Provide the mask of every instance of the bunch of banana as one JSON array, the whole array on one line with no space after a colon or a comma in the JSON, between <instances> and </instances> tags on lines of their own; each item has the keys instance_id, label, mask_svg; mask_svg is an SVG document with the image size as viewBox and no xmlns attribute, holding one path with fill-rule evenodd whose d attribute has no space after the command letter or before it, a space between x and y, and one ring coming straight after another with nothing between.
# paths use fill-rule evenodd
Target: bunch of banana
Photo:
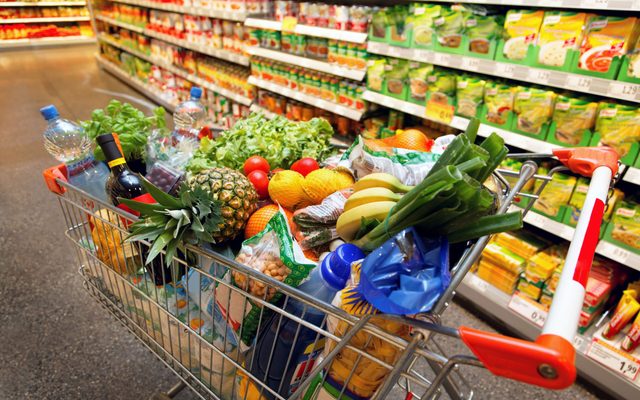
<instances>
[{"instance_id":1,"label":"bunch of banana","mask_svg":"<svg viewBox=\"0 0 640 400\"><path fill-rule=\"evenodd\" d=\"M397 178L391 174L383 173L373 173L366 176L357 181L354 185L354 192L347 200L345 204L344 211L338 219L336 228L338 234L343 240L348 241L353 240L361 225L362 218L371 219L375 219L381 221L385 219L390 211L405 192L406 193L414 187L405 185Z\"/></svg>"}]
</instances>

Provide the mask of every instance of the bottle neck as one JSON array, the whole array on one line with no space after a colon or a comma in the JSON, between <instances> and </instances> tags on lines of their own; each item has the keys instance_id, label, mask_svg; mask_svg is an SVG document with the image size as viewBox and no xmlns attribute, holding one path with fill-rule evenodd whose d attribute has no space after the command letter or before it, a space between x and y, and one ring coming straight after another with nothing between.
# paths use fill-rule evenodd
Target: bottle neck
<instances>
[{"instance_id":1,"label":"bottle neck","mask_svg":"<svg viewBox=\"0 0 640 400\"><path fill-rule=\"evenodd\" d=\"M113 165L115 166L111 167L113 166L109 166L110 169L113 175L119 175L125 171L129 169L126 163L126 162L122 164Z\"/></svg>"},{"instance_id":2,"label":"bottle neck","mask_svg":"<svg viewBox=\"0 0 640 400\"><path fill-rule=\"evenodd\" d=\"M47 120L48 125L51 125L61 119L59 118L61 117L57 116L52 118L51 118Z\"/></svg>"}]
</instances>

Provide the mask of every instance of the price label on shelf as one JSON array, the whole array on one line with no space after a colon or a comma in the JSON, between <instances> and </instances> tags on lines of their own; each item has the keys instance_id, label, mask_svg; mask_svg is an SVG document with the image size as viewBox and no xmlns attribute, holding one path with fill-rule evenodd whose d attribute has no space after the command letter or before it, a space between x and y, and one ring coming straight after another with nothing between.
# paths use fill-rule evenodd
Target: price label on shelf
<instances>
[{"instance_id":1,"label":"price label on shelf","mask_svg":"<svg viewBox=\"0 0 640 400\"><path fill-rule=\"evenodd\" d=\"M488 287L489 284L474 274L468 274L467 276L469 280L470 285L474 287L478 292L484 293L487 291Z\"/></svg>"},{"instance_id":2,"label":"price label on shelf","mask_svg":"<svg viewBox=\"0 0 640 400\"><path fill-rule=\"evenodd\" d=\"M461 65L462 65L462 69L469 71L477 72L479 69L480 64L480 60L470 57L463 57Z\"/></svg>"},{"instance_id":3,"label":"price label on shelf","mask_svg":"<svg viewBox=\"0 0 640 400\"><path fill-rule=\"evenodd\" d=\"M583 0L583 5L586 7L590 7L598 9L599 8L608 8L609 4L609 0Z\"/></svg>"},{"instance_id":4,"label":"price label on shelf","mask_svg":"<svg viewBox=\"0 0 640 400\"><path fill-rule=\"evenodd\" d=\"M434 53L434 63L440 65L446 66L450 66L451 62L451 58L450 55L441 53Z\"/></svg>"},{"instance_id":5,"label":"price label on shelf","mask_svg":"<svg viewBox=\"0 0 640 400\"><path fill-rule=\"evenodd\" d=\"M546 307L526 297L518 295L517 292L512 297L508 306L511 310L540 327L543 327L548 314Z\"/></svg>"},{"instance_id":6,"label":"price label on shelf","mask_svg":"<svg viewBox=\"0 0 640 400\"><path fill-rule=\"evenodd\" d=\"M627 250L613 244L605 241L600 241L600 247L599 252L604 255L616 261L621 263L626 264L631 255L631 252Z\"/></svg>"},{"instance_id":7,"label":"price label on shelf","mask_svg":"<svg viewBox=\"0 0 640 400\"><path fill-rule=\"evenodd\" d=\"M498 63L496 66L496 75L506 77L513 77L513 76L515 72L515 66L511 64L505 63Z\"/></svg>"},{"instance_id":8,"label":"price label on shelf","mask_svg":"<svg viewBox=\"0 0 640 400\"><path fill-rule=\"evenodd\" d=\"M584 76L574 75L568 75L565 86L569 89L581 91L587 91L591 88L592 78Z\"/></svg>"},{"instance_id":9,"label":"price label on shelf","mask_svg":"<svg viewBox=\"0 0 640 400\"><path fill-rule=\"evenodd\" d=\"M283 31L281 32L286 32L293 33L297 25L297 18L288 16L283 18L281 30Z\"/></svg>"},{"instance_id":10,"label":"price label on shelf","mask_svg":"<svg viewBox=\"0 0 640 400\"><path fill-rule=\"evenodd\" d=\"M587 356L593 359L619 374L631 380L635 380L640 370L640 360L620 350L601 339L597 338L594 338L587 352Z\"/></svg>"},{"instance_id":11,"label":"price label on shelf","mask_svg":"<svg viewBox=\"0 0 640 400\"><path fill-rule=\"evenodd\" d=\"M426 118L438 122L448 125L452 123L451 122L454 116L454 106L437 102L431 101L431 100L427 102L425 114Z\"/></svg>"},{"instance_id":12,"label":"price label on shelf","mask_svg":"<svg viewBox=\"0 0 640 400\"><path fill-rule=\"evenodd\" d=\"M551 76L551 71L546 70L542 69L534 69L529 71L528 78L532 81L536 83L543 84L548 84Z\"/></svg>"},{"instance_id":13,"label":"price label on shelf","mask_svg":"<svg viewBox=\"0 0 640 400\"><path fill-rule=\"evenodd\" d=\"M607 95L615 98L616 97L630 98L637 97L640 93L640 85L629 83L611 82L608 88Z\"/></svg>"}]
</instances>

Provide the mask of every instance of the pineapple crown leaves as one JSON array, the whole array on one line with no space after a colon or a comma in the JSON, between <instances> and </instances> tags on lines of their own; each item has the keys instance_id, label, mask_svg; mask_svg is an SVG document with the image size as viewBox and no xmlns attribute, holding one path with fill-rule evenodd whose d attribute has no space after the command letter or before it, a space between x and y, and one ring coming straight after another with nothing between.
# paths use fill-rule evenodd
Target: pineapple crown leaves
<instances>
[{"instance_id":1,"label":"pineapple crown leaves","mask_svg":"<svg viewBox=\"0 0 640 400\"><path fill-rule=\"evenodd\" d=\"M145 263L149 264L165 249L165 263L169 266L178 249L184 249L185 243L196 245L200 243L211 243L215 241L211 233L219 231L219 225L223 220L220 209L222 202L212 199L210 193L200 187L190 188L187 184L182 185L177 197L167 194L147 180L143 178L142 183L145 189L158 202L154 204L143 203L127 199L118 199L124 204L133 210L140 212L140 219L131 225L126 241L147 240L153 243L148 253Z\"/></svg>"}]
</instances>

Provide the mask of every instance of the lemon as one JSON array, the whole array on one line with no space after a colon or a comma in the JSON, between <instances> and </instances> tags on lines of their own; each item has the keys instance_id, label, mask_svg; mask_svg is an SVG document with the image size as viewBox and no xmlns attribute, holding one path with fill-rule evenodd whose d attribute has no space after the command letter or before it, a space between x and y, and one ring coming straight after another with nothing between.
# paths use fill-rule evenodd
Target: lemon
<instances>
[{"instance_id":1,"label":"lemon","mask_svg":"<svg viewBox=\"0 0 640 400\"><path fill-rule=\"evenodd\" d=\"M353 184L353 179L348 173L335 171L329 169L323 168L311 172L304 179L303 189L307 197L312 204L318 204L329 195L337 191L348 187Z\"/></svg>"},{"instance_id":2,"label":"lemon","mask_svg":"<svg viewBox=\"0 0 640 400\"><path fill-rule=\"evenodd\" d=\"M305 179L300 173L289 170L277 172L270 180L268 188L269 195L273 201L281 205L286 208L295 209L308 205L309 201L303 189L303 184Z\"/></svg>"}]
</instances>

